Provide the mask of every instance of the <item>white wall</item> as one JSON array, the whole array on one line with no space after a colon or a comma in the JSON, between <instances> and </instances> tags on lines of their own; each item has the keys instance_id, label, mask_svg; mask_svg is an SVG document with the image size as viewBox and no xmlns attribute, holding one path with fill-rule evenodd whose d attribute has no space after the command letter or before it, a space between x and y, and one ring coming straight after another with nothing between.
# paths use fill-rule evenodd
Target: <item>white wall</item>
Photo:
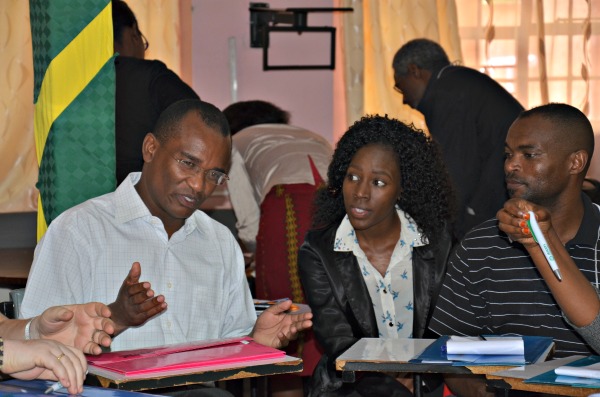
<instances>
[{"instance_id":1,"label":"white wall","mask_svg":"<svg viewBox=\"0 0 600 397\"><path fill-rule=\"evenodd\" d=\"M308 129L320 134L331 142L333 138L333 70L262 71L262 49L250 47L250 22L249 1L233 0L192 0L193 10L192 20L193 48L193 87L202 99L212 103L222 109L232 102L230 89L229 46L228 41L230 37L235 38L236 48L238 84L238 100L246 100L259 99L269 101L291 113L291 123ZM313 55L323 58L322 40L304 44L282 38L278 43L276 52L291 60L295 57L309 57ZM268 0L270 8L279 9L290 7L333 7L333 0ZM333 17L332 13L308 13L308 26L332 26ZM328 59L328 48L324 57ZM324 35L319 38L325 39Z\"/></svg>"}]
</instances>

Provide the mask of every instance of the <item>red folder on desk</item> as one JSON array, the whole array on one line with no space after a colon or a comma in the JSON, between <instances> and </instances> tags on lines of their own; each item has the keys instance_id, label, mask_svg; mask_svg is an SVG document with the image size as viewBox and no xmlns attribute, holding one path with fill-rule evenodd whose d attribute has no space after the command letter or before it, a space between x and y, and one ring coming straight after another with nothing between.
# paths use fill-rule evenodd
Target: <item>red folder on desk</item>
<instances>
[{"instance_id":1,"label":"red folder on desk","mask_svg":"<svg viewBox=\"0 0 600 397\"><path fill-rule=\"evenodd\" d=\"M248 337L216 341L200 342L158 347L154 348L123 351L108 353L93 357L88 357L88 362L92 366L128 376L164 372L173 370L202 368L211 365L234 363L266 359L283 358L286 352L258 344Z\"/></svg>"}]
</instances>

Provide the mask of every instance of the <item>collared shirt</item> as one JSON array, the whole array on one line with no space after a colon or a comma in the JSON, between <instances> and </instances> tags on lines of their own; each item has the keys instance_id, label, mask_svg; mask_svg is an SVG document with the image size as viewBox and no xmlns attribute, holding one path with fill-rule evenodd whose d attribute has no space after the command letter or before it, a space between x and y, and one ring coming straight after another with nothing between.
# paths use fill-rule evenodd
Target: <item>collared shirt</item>
<instances>
[{"instance_id":1,"label":"collared shirt","mask_svg":"<svg viewBox=\"0 0 600 397\"><path fill-rule=\"evenodd\" d=\"M493 218L472 229L461 242L449 260L448 271L429 326L431 330L441 335L462 335L501 334L543 336L553 337L556 344L555 357L561 357L576 354L593 354L592 350L563 318L562 313L546 283L539 273L530 256L522 245L510 241L506 234L498 230L498 221ZM584 207L583 219L576 235L564 246L582 273L593 285L597 286L600 233L600 212L582 192Z\"/></svg>"},{"instance_id":2,"label":"collared shirt","mask_svg":"<svg viewBox=\"0 0 600 397\"><path fill-rule=\"evenodd\" d=\"M333 250L341 252L348 251L355 255L373 304L379 332L379 337L389 338L412 337L414 312L413 311L413 280L412 259L413 247L424 245L416 223L403 211L397 208L397 212L401 225L400 237L393 251L387 271L383 276L376 270L360 247L355 231L346 215L337 230Z\"/></svg>"},{"instance_id":3,"label":"collared shirt","mask_svg":"<svg viewBox=\"0 0 600 397\"><path fill-rule=\"evenodd\" d=\"M117 294L133 263L140 262L142 271L140 281L149 281L155 293L164 295L168 309L142 326L128 329L113 340L112 350L121 350L184 342L237 336L249 334L256 320L253 304L245 276L244 263L240 248L229 230L200 211L195 211L185 222L184 226L169 238L160 219L152 215L134 188L140 177L140 173L132 173L114 192L90 200L65 212L52 222L47 232L36 248L34 260L21 309L24 317L36 316L50 306L98 301L108 304L115 301Z\"/></svg>"}]
</instances>

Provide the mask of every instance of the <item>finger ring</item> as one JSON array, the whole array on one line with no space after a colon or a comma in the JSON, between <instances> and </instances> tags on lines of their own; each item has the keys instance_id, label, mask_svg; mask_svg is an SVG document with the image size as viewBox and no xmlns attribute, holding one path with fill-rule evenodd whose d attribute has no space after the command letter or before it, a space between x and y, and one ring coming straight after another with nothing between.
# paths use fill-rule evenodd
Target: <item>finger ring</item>
<instances>
[{"instance_id":1,"label":"finger ring","mask_svg":"<svg viewBox=\"0 0 600 397\"><path fill-rule=\"evenodd\" d=\"M61 361L60 360L66 355L63 353L61 354L58 356L57 355L57 360Z\"/></svg>"}]
</instances>

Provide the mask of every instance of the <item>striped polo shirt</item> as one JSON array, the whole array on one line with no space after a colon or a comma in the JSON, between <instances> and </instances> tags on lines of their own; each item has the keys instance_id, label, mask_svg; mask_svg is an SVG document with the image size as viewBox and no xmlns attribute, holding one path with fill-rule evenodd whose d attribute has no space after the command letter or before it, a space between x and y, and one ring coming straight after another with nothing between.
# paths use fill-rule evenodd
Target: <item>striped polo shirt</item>
<instances>
[{"instance_id":1,"label":"striped polo shirt","mask_svg":"<svg viewBox=\"0 0 600 397\"><path fill-rule=\"evenodd\" d=\"M561 357L577 354L594 354L592 350L563 318L560 309L524 247L518 243L511 243L505 233L499 230L497 219L493 218L472 229L463 239L449 260L448 270L429 328L440 335L464 335L501 334L549 336L554 338L556 344L555 357ZM582 195L584 203L584 216L576 236L566 244L566 248L582 272L593 285L598 287L598 272L600 256L598 240L600 233L600 211L586 196Z\"/></svg>"}]
</instances>

